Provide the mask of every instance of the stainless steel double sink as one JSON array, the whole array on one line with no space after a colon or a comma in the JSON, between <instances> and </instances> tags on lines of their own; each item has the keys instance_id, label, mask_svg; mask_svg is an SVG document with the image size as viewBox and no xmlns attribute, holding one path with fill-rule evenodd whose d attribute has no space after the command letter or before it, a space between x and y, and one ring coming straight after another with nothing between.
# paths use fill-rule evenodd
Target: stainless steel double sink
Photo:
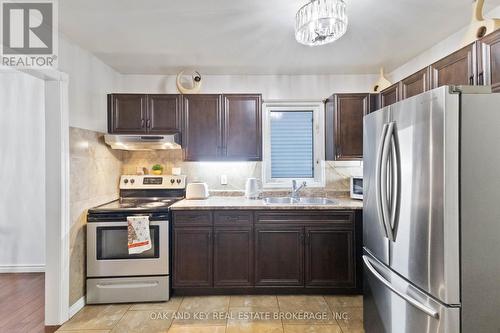
<instances>
[{"instance_id":1,"label":"stainless steel double sink","mask_svg":"<svg viewBox=\"0 0 500 333\"><path fill-rule=\"evenodd\" d=\"M302 197L298 198L286 197L268 197L263 199L265 204L279 204L302 205L327 205L334 204L335 201L327 198L321 197Z\"/></svg>"}]
</instances>

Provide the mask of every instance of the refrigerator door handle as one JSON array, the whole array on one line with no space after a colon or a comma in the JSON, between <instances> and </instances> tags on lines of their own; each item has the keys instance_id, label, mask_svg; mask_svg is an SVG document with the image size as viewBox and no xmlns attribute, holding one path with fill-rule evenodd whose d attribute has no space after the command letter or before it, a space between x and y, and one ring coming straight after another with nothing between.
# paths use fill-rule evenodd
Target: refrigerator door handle
<instances>
[{"instance_id":1,"label":"refrigerator door handle","mask_svg":"<svg viewBox=\"0 0 500 333\"><path fill-rule=\"evenodd\" d=\"M379 147L377 152L376 161L376 175L375 173L376 181L376 190L375 188L376 196L376 204L378 216L378 220L380 224L381 228L383 232L383 236L387 238L388 237L386 224L384 219L383 202L382 198L383 198L382 192L383 190L382 174L383 170L383 161L382 157L385 145L385 143L388 131L388 124L384 124L383 128Z\"/></svg>"},{"instance_id":2,"label":"refrigerator door handle","mask_svg":"<svg viewBox=\"0 0 500 333\"><path fill-rule=\"evenodd\" d=\"M362 256L364 262L366 266L375 277L388 288L404 300L426 314L436 319L439 319L439 313L434 309L422 303L410 296L398 290L388 281L379 273L376 270L372 265L369 258L365 255Z\"/></svg>"},{"instance_id":3,"label":"refrigerator door handle","mask_svg":"<svg viewBox=\"0 0 500 333\"><path fill-rule=\"evenodd\" d=\"M391 166L390 170L391 178L391 182L390 217L389 224L387 227L388 234L388 238L395 242L396 236L399 214L401 191L401 168L400 151L399 140L397 134L397 128L395 123L393 123L392 131L389 135L391 136Z\"/></svg>"},{"instance_id":4,"label":"refrigerator door handle","mask_svg":"<svg viewBox=\"0 0 500 333\"><path fill-rule=\"evenodd\" d=\"M380 159L381 164L380 169L380 182L378 185L380 186L378 190L380 193L380 204L382 216L382 220L385 226L386 236L389 240L394 241L393 237L392 228L390 224L390 213L388 192L389 182L388 175L388 171L389 157L391 149L392 135L394 128L395 124L396 123L392 122L387 124L387 130L384 137L382 147L382 153Z\"/></svg>"}]
</instances>

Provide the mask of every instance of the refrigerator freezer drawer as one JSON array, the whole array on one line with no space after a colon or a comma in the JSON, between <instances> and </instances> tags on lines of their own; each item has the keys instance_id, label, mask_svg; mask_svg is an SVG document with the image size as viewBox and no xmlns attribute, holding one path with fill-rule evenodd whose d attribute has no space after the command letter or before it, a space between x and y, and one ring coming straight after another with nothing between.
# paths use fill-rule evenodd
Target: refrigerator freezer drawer
<instances>
[{"instance_id":1,"label":"refrigerator freezer drawer","mask_svg":"<svg viewBox=\"0 0 500 333\"><path fill-rule=\"evenodd\" d=\"M376 260L364 254L363 258L364 264L364 324L366 333L453 333L460 332L460 308L444 306L417 289Z\"/></svg>"},{"instance_id":2,"label":"refrigerator freezer drawer","mask_svg":"<svg viewBox=\"0 0 500 333\"><path fill-rule=\"evenodd\" d=\"M87 279L87 291L86 300L88 304L112 303L146 302L161 301L165 301L169 300L169 276L152 276L148 277L133 277L111 278L93 278Z\"/></svg>"}]
</instances>

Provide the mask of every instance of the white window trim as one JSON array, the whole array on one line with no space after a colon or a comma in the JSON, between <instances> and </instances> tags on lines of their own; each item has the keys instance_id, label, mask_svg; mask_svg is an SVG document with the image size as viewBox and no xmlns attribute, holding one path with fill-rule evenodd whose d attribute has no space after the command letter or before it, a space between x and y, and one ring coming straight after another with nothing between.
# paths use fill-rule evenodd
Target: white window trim
<instances>
[{"instance_id":1,"label":"white window trim","mask_svg":"<svg viewBox=\"0 0 500 333\"><path fill-rule=\"evenodd\" d=\"M263 188L267 189L280 188L287 188L291 187L292 180L296 180L300 183L306 181L308 187L325 187L325 158L324 109L324 103L320 101L304 102L280 101L263 103L263 149L262 178ZM271 178L271 160L270 111L281 111L313 111L313 126L314 132L313 139L315 167L314 168L314 178Z\"/></svg>"}]
</instances>

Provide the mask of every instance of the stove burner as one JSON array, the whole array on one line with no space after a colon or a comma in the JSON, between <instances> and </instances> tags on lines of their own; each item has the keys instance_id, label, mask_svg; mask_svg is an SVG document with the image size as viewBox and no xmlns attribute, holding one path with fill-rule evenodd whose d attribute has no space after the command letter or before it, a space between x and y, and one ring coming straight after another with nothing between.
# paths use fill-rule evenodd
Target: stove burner
<instances>
[{"instance_id":1,"label":"stove burner","mask_svg":"<svg viewBox=\"0 0 500 333\"><path fill-rule=\"evenodd\" d=\"M144 208L155 208L167 206L168 205L164 202L150 202L148 203L140 204L139 207Z\"/></svg>"},{"instance_id":2,"label":"stove burner","mask_svg":"<svg viewBox=\"0 0 500 333\"><path fill-rule=\"evenodd\" d=\"M133 208L134 206L134 204L129 202L122 202L118 205L120 205L120 208Z\"/></svg>"},{"instance_id":3,"label":"stove burner","mask_svg":"<svg viewBox=\"0 0 500 333\"><path fill-rule=\"evenodd\" d=\"M159 200L162 202L168 204L173 202L173 200L171 199L161 199L163 200Z\"/></svg>"}]
</instances>

